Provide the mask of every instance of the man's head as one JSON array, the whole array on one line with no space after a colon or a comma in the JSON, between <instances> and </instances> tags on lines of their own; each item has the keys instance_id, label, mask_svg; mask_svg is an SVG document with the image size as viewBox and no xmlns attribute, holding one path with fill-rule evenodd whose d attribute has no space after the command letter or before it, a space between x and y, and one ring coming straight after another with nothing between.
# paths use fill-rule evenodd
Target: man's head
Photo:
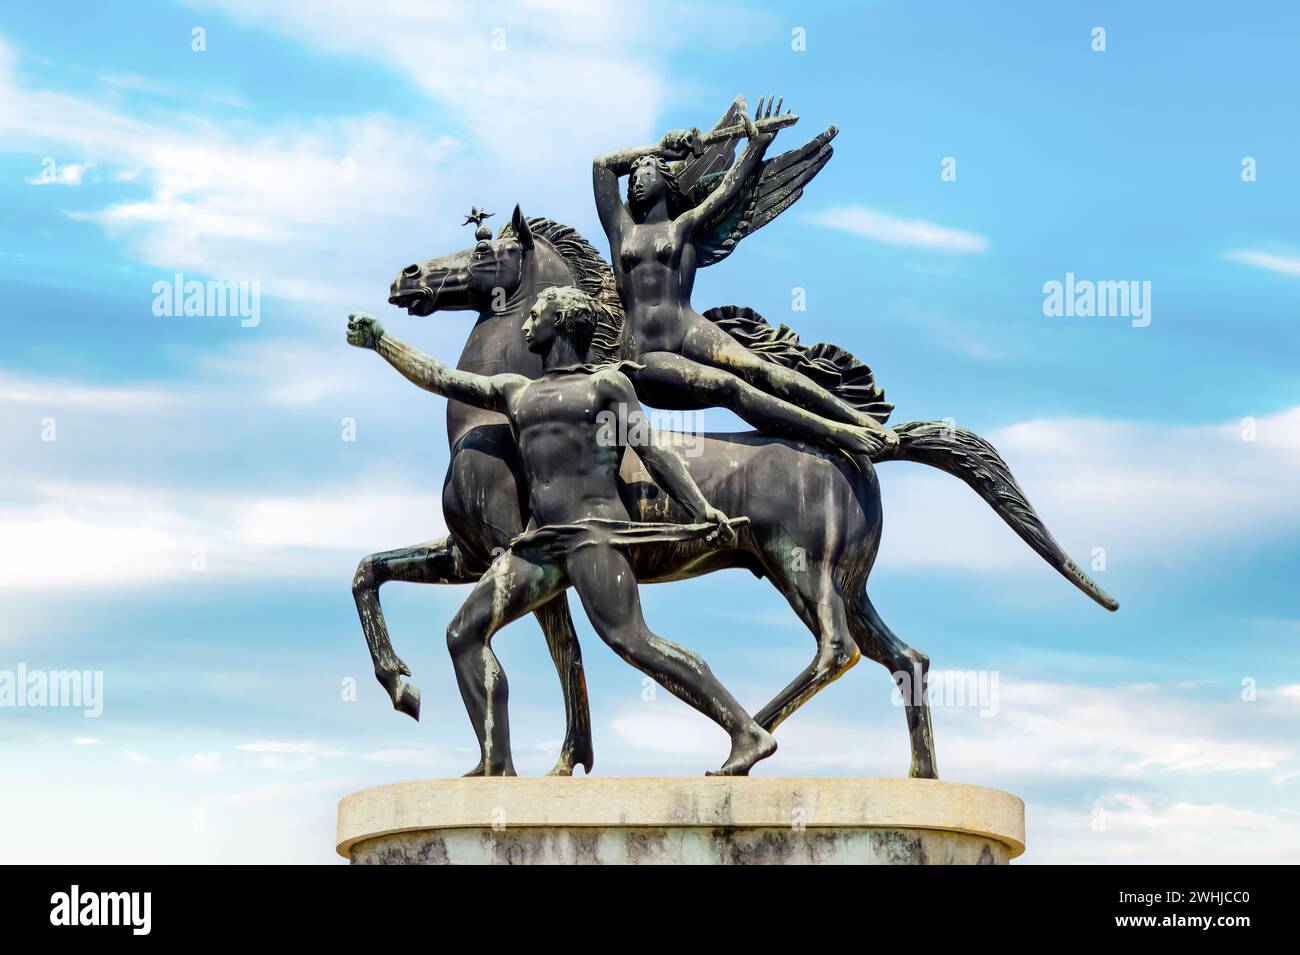
<instances>
[{"instance_id":1,"label":"man's head","mask_svg":"<svg viewBox=\"0 0 1300 955\"><path fill-rule=\"evenodd\" d=\"M586 360L597 322L596 303L588 294L578 288L565 286L544 289L537 297L523 326L524 339L529 350L544 356L551 351L558 337L566 340L579 360Z\"/></svg>"}]
</instances>

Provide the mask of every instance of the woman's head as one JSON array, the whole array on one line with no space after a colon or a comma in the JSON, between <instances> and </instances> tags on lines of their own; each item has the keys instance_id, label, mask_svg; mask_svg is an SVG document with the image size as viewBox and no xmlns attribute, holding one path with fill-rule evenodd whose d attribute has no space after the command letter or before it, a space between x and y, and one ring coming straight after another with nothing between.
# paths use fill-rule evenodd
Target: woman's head
<instances>
[{"instance_id":1,"label":"woman's head","mask_svg":"<svg viewBox=\"0 0 1300 955\"><path fill-rule=\"evenodd\" d=\"M651 208L661 197L666 199L668 216L675 217L683 210L683 199L673 168L662 158L646 154L635 161L630 172L628 187L628 202L633 210Z\"/></svg>"}]
</instances>

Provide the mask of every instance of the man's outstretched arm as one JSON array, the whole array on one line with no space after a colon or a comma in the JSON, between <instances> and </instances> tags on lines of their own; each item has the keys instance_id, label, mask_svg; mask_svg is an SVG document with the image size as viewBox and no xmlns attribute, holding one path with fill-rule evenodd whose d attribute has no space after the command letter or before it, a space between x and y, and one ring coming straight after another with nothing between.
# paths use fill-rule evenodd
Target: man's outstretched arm
<instances>
[{"instance_id":1,"label":"man's outstretched arm","mask_svg":"<svg viewBox=\"0 0 1300 955\"><path fill-rule=\"evenodd\" d=\"M348 319L347 342L357 347L374 350L405 377L420 388L481 408L501 412L505 411L504 391L520 375L481 376L449 367L430 355L412 347L387 333L376 319L364 313L352 313Z\"/></svg>"}]
</instances>

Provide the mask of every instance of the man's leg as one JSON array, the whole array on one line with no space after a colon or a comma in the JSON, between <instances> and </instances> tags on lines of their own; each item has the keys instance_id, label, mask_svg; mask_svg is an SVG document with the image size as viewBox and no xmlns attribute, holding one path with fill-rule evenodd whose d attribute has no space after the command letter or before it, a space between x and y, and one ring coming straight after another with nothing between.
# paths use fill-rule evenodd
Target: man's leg
<instances>
[{"instance_id":1,"label":"man's leg","mask_svg":"<svg viewBox=\"0 0 1300 955\"><path fill-rule=\"evenodd\" d=\"M617 654L684 701L719 724L730 735L732 746L729 758L716 775L746 775L754 763L776 751L776 742L756 723L712 673L705 662L695 654L651 632L644 621L640 606L637 580L627 555L609 545L590 545L573 551L567 558L568 574L596 631Z\"/></svg>"},{"instance_id":2,"label":"man's leg","mask_svg":"<svg viewBox=\"0 0 1300 955\"><path fill-rule=\"evenodd\" d=\"M515 775L510 749L508 714L508 683L490 644L492 636L503 627L539 607L562 591L567 584L562 567L556 564L533 563L507 551L497 558L484 574L448 627L447 638L460 691L481 748L480 764L467 775Z\"/></svg>"}]
</instances>

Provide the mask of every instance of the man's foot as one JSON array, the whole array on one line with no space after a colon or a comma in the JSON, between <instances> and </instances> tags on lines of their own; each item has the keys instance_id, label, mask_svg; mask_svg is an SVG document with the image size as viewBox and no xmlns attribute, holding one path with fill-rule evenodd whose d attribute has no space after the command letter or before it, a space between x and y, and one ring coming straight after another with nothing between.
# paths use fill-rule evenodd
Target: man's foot
<instances>
[{"instance_id":1,"label":"man's foot","mask_svg":"<svg viewBox=\"0 0 1300 955\"><path fill-rule=\"evenodd\" d=\"M755 723L750 730L741 737L733 741L732 750L729 758L719 770L706 773L711 776L746 776L755 763L771 755L777 750L777 744L772 736Z\"/></svg>"},{"instance_id":2,"label":"man's foot","mask_svg":"<svg viewBox=\"0 0 1300 955\"><path fill-rule=\"evenodd\" d=\"M513 777L518 776L512 763L507 763L503 765L495 765L490 773L488 770L482 758L477 765L467 773L463 774L463 778L472 777L497 776L497 777L504 776Z\"/></svg>"}]
</instances>

